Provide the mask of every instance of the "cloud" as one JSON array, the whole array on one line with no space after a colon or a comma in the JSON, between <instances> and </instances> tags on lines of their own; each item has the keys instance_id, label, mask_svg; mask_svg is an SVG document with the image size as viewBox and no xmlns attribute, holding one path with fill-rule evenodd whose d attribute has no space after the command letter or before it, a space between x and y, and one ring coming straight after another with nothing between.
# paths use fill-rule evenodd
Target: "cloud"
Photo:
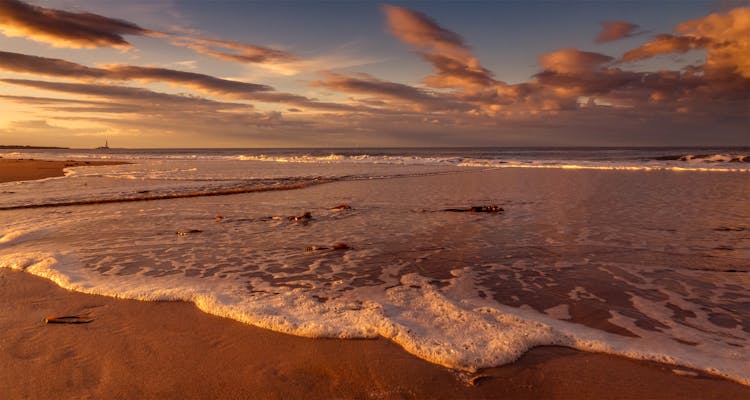
<instances>
[{"instance_id":1,"label":"cloud","mask_svg":"<svg viewBox=\"0 0 750 400\"><path fill-rule=\"evenodd\" d=\"M711 39L703 37L685 36L676 36L669 34L659 34L651 41L635 49L628 51L622 56L622 60L626 62L637 61L647 59L661 54L678 53L684 53L696 49L701 49L706 47L712 43Z\"/></svg>"},{"instance_id":2,"label":"cloud","mask_svg":"<svg viewBox=\"0 0 750 400\"><path fill-rule=\"evenodd\" d=\"M159 35L158 32L148 30L128 21L110 18L90 13L76 13L30 5L17 0L0 0L0 31L7 36L16 37L25 37L35 41L46 43L56 47L88 48L105 47L127 48L131 46L122 35Z\"/></svg>"},{"instance_id":3,"label":"cloud","mask_svg":"<svg viewBox=\"0 0 750 400\"><path fill-rule=\"evenodd\" d=\"M3 83L50 91L101 98L135 104L146 107L166 108L173 107L192 107L215 110L238 109L248 109L252 107L245 104L219 102L207 99L196 97L155 92L147 89L124 86L82 83L69 83L19 79L0 79Z\"/></svg>"},{"instance_id":4,"label":"cloud","mask_svg":"<svg viewBox=\"0 0 750 400\"><path fill-rule=\"evenodd\" d=\"M564 74L588 72L599 70L615 58L598 53L581 51L576 49L563 49L543 55L539 58L539 63L545 71L551 71Z\"/></svg>"},{"instance_id":5,"label":"cloud","mask_svg":"<svg viewBox=\"0 0 750 400\"><path fill-rule=\"evenodd\" d=\"M192 89L207 94L230 99L287 104L307 109L342 112L378 112L376 108L318 101L305 96L275 91L271 86L219 78L203 74L162 68L125 65L106 65L99 68L92 68L63 60L8 52L0 52L0 70L21 73L58 77L80 81L91 80L158 82Z\"/></svg>"},{"instance_id":6,"label":"cloud","mask_svg":"<svg viewBox=\"0 0 750 400\"><path fill-rule=\"evenodd\" d=\"M65 77L73 79L97 79L106 77L108 72L101 69L88 67L75 63L59 59L48 58L9 52L0 51L0 70L21 73L28 73L48 76Z\"/></svg>"},{"instance_id":7,"label":"cloud","mask_svg":"<svg viewBox=\"0 0 750 400\"><path fill-rule=\"evenodd\" d=\"M139 136L147 136L152 146L173 146L177 143L201 143L206 146L230 145L223 140L243 138L250 139L266 136L264 143L273 144L272 139L280 129L302 129L310 123L302 119L287 120L279 112L259 112L244 104L218 102L206 99L153 92L145 89L111 85L54 82L12 79L2 79L0 83L16 85L74 95L76 100L23 96L0 96L0 101L28 104L41 111L36 114L35 124L0 131L9 140L19 140L31 132L35 140L43 137L30 127L45 128L38 120L44 120L52 126L64 125L71 128L63 130L48 129L45 133L43 144L56 143L63 145L90 145L98 143L105 131L109 137L123 137L116 142L126 146L129 141L137 141ZM74 140L71 136L85 134L91 131L96 132L97 142L84 138ZM282 143L277 137L276 144Z\"/></svg>"},{"instance_id":8,"label":"cloud","mask_svg":"<svg viewBox=\"0 0 750 400\"><path fill-rule=\"evenodd\" d=\"M746 78L750 78L750 8L735 8L724 14L714 13L703 18L691 20L678 25L675 30L682 35L699 37L711 40L711 44L707 48L707 67L714 69L725 69L734 70Z\"/></svg>"},{"instance_id":9,"label":"cloud","mask_svg":"<svg viewBox=\"0 0 750 400\"><path fill-rule=\"evenodd\" d=\"M237 42L224 40L184 37L173 37L172 44L189 48L199 53L207 55L227 61L252 64L265 64L270 63L275 64L295 62L299 60L299 57L289 52L262 46L246 44Z\"/></svg>"},{"instance_id":10,"label":"cloud","mask_svg":"<svg viewBox=\"0 0 750 400\"><path fill-rule=\"evenodd\" d=\"M101 136L101 129L93 129L90 127L80 127L77 129L72 129L52 123L45 119L40 118L38 119L9 121L5 128L0 128L0 136L12 143L31 145L38 145L47 146L51 143L55 143L61 145L69 145L71 139L75 141L88 136L96 136L97 141Z\"/></svg>"},{"instance_id":11,"label":"cloud","mask_svg":"<svg viewBox=\"0 0 750 400\"><path fill-rule=\"evenodd\" d=\"M309 84L317 90L334 92L338 101L321 101L304 92L285 93L261 82L247 82L167 67L116 63L88 66L64 60L0 51L0 70L14 74L28 74L57 78L63 82L23 79L2 79L0 84L61 93L64 98L0 95L6 108L28 112L26 119L49 122L26 127L53 130L53 126L96 126L113 131L129 132L161 138L168 146L178 138L190 137L195 145L217 145L211 139L220 138L228 145L351 145L438 144L443 145L498 144L500 139L523 144L607 144L597 136L615 132L625 145L629 137L650 139L645 133L664 128L663 138L678 141L676 130L684 129L699 137L698 129L711 129L736 142L746 136L747 112L750 102L750 43L750 9L737 9L681 23L671 33L657 35L617 59L609 55L568 47L539 56L538 71L527 81L509 85L497 79L479 62L464 39L422 13L398 7L384 6L389 31L431 65L434 72L419 82L394 82L363 73L333 71L321 63L322 76ZM169 36L165 40L178 41L198 52L223 60L285 71L313 71L310 60L282 50L213 39ZM706 62L646 72L647 62L634 71L630 63L664 54L679 54L692 50L706 51ZM637 35L637 26L620 21L603 24L600 43ZM136 86L149 83L162 83L188 89L207 97L161 93ZM279 111L261 111L246 103L276 104ZM19 4L0 0L0 5ZM184 69L197 66L188 62Z\"/></svg>"},{"instance_id":12,"label":"cloud","mask_svg":"<svg viewBox=\"0 0 750 400\"><path fill-rule=\"evenodd\" d=\"M288 93L274 91L272 87L265 85L218 78L203 74L161 68L120 65L103 66L107 72L106 79L127 81L132 80L147 82L162 82L173 85L189 88L207 94L230 99L288 104L309 109L335 111L367 111L362 107L355 107L343 104L317 101L304 96Z\"/></svg>"},{"instance_id":13,"label":"cloud","mask_svg":"<svg viewBox=\"0 0 750 400\"><path fill-rule=\"evenodd\" d=\"M203 74L162 68L124 65L111 65L98 68L93 68L63 60L0 51L0 70L66 78L76 80L101 79L121 81L127 81L134 80L146 82L161 82L195 89L210 94L239 98L252 98L251 93L262 91L269 91L274 90L270 86L218 78Z\"/></svg>"},{"instance_id":14,"label":"cloud","mask_svg":"<svg viewBox=\"0 0 750 400\"><path fill-rule=\"evenodd\" d=\"M602 29L601 31L594 41L597 43L603 43L620 40L638 35L636 31L640 25L633 24L625 21L601 21Z\"/></svg>"},{"instance_id":15,"label":"cloud","mask_svg":"<svg viewBox=\"0 0 750 400\"><path fill-rule=\"evenodd\" d=\"M489 87L498 82L493 78L491 72L480 65L477 59L471 58L465 62L438 54L424 54L424 59L432 63L436 70L437 74L424 79L424 83L428 86L438 88L461 88L470 90Z\"/></svg>"},{"instance_id":16,"label":"cloud","mask_svg":"<svg viewBox=\"0 0 750 400\"><path fill-rule=\"evenodd\" d=\"M356 107L339 103L321 102L304 96L288 93L275 91L270 86L218 78L207 75L161 68L117 65L105 66L108 73L107 78L117 80L136 80L148 82L163 82L174 85L190 88L211 95L237 100L256 101L270 103L281 103L309 109L335 111L362 112L374 110L363 107Z\"/></svg>"},{"instance_id":17,"label":"cloud","mask_svg":"<svg viewBox=\"0 0 750 400\"><path fill-rule=\"evenodd\" d=\"M246 44L232 41L175 35L142 28L134 23L90 13L76 13L30 5L17 0L0 0L0 32L12 37L24 37L58 47L83 48L110 47L128 48L132 45L122 36L129 35L168 37L172 44L188 48L196 52L226 61L251 64L285 65L300 62L299 57L289 52L262 46Z\"/></svg>"},{"instance_id":18,"label":"cloud","mask_svg":"<svg viewBox=\"0 0 750 400\"><path fill-rule=\"evenodd\" d=\"M83 113L131 114L139 112L143 109L135 104L127 104L108 101L80 100L42 97L0 95L0 101L10 102L33 106L39 109L44 110L47 115L50 112L63 112L67 114L72 113L78 114Z\"/></svg>"},{"instance_id":19,"label":"cloud","mask_svg":"<svg viewBox=\"0 0 750 400\"><path fill-rule=\"evenodd\" d=\"M252 93L273 90L270 86L218 78L203 74L163 68L125 65L110 65L104 67L107 79L120 80L135 80L147 82L163 82L198 90L210 94L238 98L253 99Z\"/></svg>"},{"instance_id":20,"label":"cloud","mask_svg":"<svg viewBox=\"0 0 750 400\"><path fill-rule=\"evenodd\" d=\"M50 105L83 106L95 107L104 106L113 106L112 102L86 100L54 98L46 97L22 96L4 95L0 95L0 100L25 104L30 104L42 106Z\"/></svg>"},{"instance_id":21,"label":"cloud","mask_svg":"<svg viewBox=\"0 0 750 400\"><path fill-rule=\"evenodd\" d=\"M425 79L424 83L430 87L441 88L455 88L467 90L475 90L488 87L496 83L491 72L480 65L479 61L473 56L470 48L460 35L442 27L428 16L413 10L387 5L382 7L386 15L388 26L391 33L402 41L416 47L421 53L424 59L432 64L436 74Z\"/></svg>"},{"instance_id":22,"label":"cloud","mask_svg":"<svg viewBox=\"0 0 750 400\"><path fill-rule=\"evenodd\" d=\"M383 6L391 33L404 42L425 50L458 59L465 59L470 57L470 51L463 38L456 33L445 29L429 17L419 12L395 6L387 5Z\"/></svg>"},{"instance_id":23,"label":"cloud","mask_svg":"<svg viewBox=\"0 0 750 400\"><path fill-rule=\"evenodd\" d=\"M369 75L361 73L352 75L347 75L330 72L324 73L325 79L313 82L312 85L339 91L374 96L394 102L401 109L415 109L419 111L450 110L466 110L472 106L464 104L446 97L442 97L428 91L408 85L380 80ZM381 101L381 105L390 104Z\"/></svg>"},{"instance_id":24,"label":"cloud","mask_svg":"<svg viewBox=\"0 0 750 400\"><path fill-rule=\"evenodd\" d=\"M653 40L625 53L622 58L624 62L643 60L662 54L681 53L696 49L702 49L706 51L705 73L717 73L721 70L735 72L746 78L750 78L750 8L736 8L725 13L714 13L702 18L690 20L677 25L675 29L675 34L657 34Z\"/></svg>"}]
</instances>

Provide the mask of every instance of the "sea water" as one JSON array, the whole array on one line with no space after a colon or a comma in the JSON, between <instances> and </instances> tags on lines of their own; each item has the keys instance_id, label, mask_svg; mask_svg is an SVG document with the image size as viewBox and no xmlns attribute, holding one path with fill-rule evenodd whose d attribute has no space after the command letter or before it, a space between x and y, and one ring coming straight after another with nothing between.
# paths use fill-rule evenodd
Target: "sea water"
<instances>
[{"instance_id":1,"label":"sea water","mask_svg":"<svg viewBox=\"0 0 750 400\"><path fill-rule=\"evenodd\" d=\"M21 269L77 291L150 301L179 300L193 302L203 311L273 330L307 337L388 338L416 356L452 368L470 371L511 362L536 345L558 345L688 366L750 385L750 167L747 149L491 149L73 150L7 151L2 157L60 159L114 159L131 164L70 168L62 178L0 184L0 267ZM498 205L505 210L499 213L450 212L478 205ZM313 218L293 218L309 212Z\"/></svg>"}]
</instances>

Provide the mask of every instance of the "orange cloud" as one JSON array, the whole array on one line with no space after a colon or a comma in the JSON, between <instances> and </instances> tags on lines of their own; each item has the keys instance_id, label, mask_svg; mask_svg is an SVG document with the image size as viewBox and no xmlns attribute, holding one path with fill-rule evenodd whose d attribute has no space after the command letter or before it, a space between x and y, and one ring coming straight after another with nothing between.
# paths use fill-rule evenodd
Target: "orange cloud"
<instances>
[{"instance_id":1,"label":"orange cloud","mask_svg":"<svg viewBox=\"0 0 750 400\"><path fill-rule=\"evenodd\" d=\"M675 30L675 35L665 34L657 35L654 40L625 53L622 57L623 61L633 61L647 59L661 54L682 53L695 49L706 49L706 73L714 73L721 70L735 72L750 79L750 8L737 8L725 13L714 13L702 18L687 21L678 25Z\"/></svg>"},{"instance_id":2,"label":"orange cloud","mask_svg":"<svg viewBox=\"0 0 750 400\"><path fill-rule=\"evenodd\" d=\"M481 66L478 60L472 56L471 50L459 35L442 27L426 15L409 9L387 5L383 7L390 32L404 42L415 46L422 52L425 59L433 65L436 75L426 78L424 82L429 86L439 88L454 88L470 90L475 90L488 87L497 83L490 71Z\"/></svg>"},{"instance_id":3,"label":"orange cloud","mask_svg":"<svg viewBox=\"0 0 750 400\"><path fill-rule=\"evenodd\" d=\"M50 82L14 79L0 80L4 84L76 95L77 100L0 96L0 102L27 104L38 109L67 113L63 118L87 118L84 113L124 115L122 122L113 117L107 124L162 132L162 128L208 132L230 132L234 135L245 135L248 127L299 127L300 138L310 138L310 132L335 138L331 144L353 132L378 132L377 138L420 131L434 139L440 135L449 142L457 133L484 130L487 139L503 129L514 132L524 125L565 130L584 120L599 128L603 125L639 132L641 121L668 126L679 117L690 128L693 121L703 121L709 127L724 122L737 133L746 120L750 96L750 69L748 65L749 9L738 9L679 24L672 34L657 35L651 41L626 53L619 61L603 54L567 48L539 56L539 72L526 82L509 85L498 80L479 62L461 36L444 28L424 14L398 7L384 6L389 29L400 40L414 47L419 55L433 66L435 72L422 80L423 86L382 80L367 74L329 72L310 85L353 96L346 102L325 102L299 94L279 92L269 85L220 78L204 74L157 67L116 64L91 67L63 60L0 51L0 71L57 77L68 82ZM227 61L266 65L305 64L293 54L285 51L227 41L168 37L194 50ZM682 53L694 49L706 50L706 64L652 72L628 71L626 61L644 60L660 54ZM177 96L119 84L134 85L145 82L159 82L191 89L216 98L279 104L291 112L289 119L276 112L257 113L248 104L226 103L194 96ZM635 27L621 21L603 29L602 41L634 35ZM18 1L0 0L0 6L19 5ZM0 13L0 26L7 27L3 22L6 15ZM268 131L269 137L282 137L276 132ZM67 13L82 21L81 14ZM434 90L446 87L454 91ZM304 110L318 113L295 113Z\"/></svg>"},{"instance_id":4,"label":"orange cloud","mask_svg":"<svg viewBox=\"0 0 750 400\"><path fill-rule=\"evenodd\" d=\"M173 44L189 48L199 53L208 55L223 60L242 63L285 63L297 61L298 57L291 53L267 47L240 43L231 41L213 39L191 38L178 38L172 41Z\"/></svg>"},{"instance_id":5,"label":"orange cloud","mask_svg":"<svg viewBox=\"0 0 750 400\"><path fill-rule=\"evenodd\" d=\"M600 69L607 63L612 61L613 57L608 56L598 53L581 51L576 49L564 49L543 55L539 59L540 64L544 70L549 71L566 74L587 72Z\"/></svg>"},{"instance_id":6,"label":"orange cloud","mask_svg":"<svg viewBox=\"0 0 750 400\"><path fill-rule=\"evenodd\" d=\"M601 21L602 29L601 31L595 40L596 43L604 43L619 40L637 35L636 31L639 26L625 21Z\"/></svg>"},{"instance_id":7,"label":"orange cloud","mask_svg":"<svg viewBox=\"0 0 750 400\"><path fill-rule=\"evenodd\" d=\"M75 13L29 5L17 0L0 0L0 31L7 36L16 37L25 37L35 41L46 43L56 47L88 48L105 47L114 47L127 48L131 46L122 35L159 35L160 33L144 29L133 23L90 13Z\"/></svg>"},{"instance_id":8,"label":"orange cloud","mask_svg":"<svg viewBox=\"0 0 750 400\"><path fill-rule=\"evenodd\" d=\"M627 52L623 55L622 60L627 62L648 59L660 54L679 53L684 53L691 50L704 48L711 44L712 40L704 37L686 36L676 36L668 34L658 34L654 40Z\"/></svg>"},{"instance_id":9,"label":"orange cloud","mask_svg":"<svg viewBox=\"0 0 750 400\"><path fill-rule=\"evenodd\" d=\"M750 8L736 8L724 14L715 13L702 18L685 22L677 26L676 31L684 35L691 35L709 39L713 42L707 49L707 67L715 69L726 69L735 71L745 77L750 79Z\"/></svg>"},{"instance_id":10,"label":"orange cloud","mask_svg":"<svg viewBox=\"0 0 750 400\"><path fill-rule=\"evenodd\" d=\"M459 35L440 26L433 20L424 14L404 8L386 5L382 7L386 14L388 25L393 34L406 43L414 45L419 48L458 59L469 59L470 51Z\"/></svg>"}]
</instances>

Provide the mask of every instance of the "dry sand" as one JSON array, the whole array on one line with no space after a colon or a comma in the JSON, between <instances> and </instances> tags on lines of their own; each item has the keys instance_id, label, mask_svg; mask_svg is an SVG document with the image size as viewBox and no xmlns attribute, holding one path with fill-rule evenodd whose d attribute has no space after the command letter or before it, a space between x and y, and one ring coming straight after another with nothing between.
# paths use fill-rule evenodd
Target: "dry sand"
<instances>
[{"instance_id":1,"label":"dry sand","mask_svg":"<svg viewBox=\"0 0 750 400\"><path fill-rule=\"evenodd\" d=\"M673 366L554 347L535 348L514 364L482 371L473 387L458 373L416 358L386 340L346 340L301 338L272 332L202 313L191 304L179 302L143 302L83 294L65 290L48 281L22 272L0 269L0 386L6 399L89 398L277 398L348 399L371 398L451 398L640 399L644 398L677 399L691 398L750 399L750 387L703 374L686 376L673 373ZM44 317L88 313L96 319L91 324L71 325L44 325ZM26 171L16 178L33 176L33 172ZM25 164L44 167L49 164Z\"/></svg>"},{"instance_id":2,"label":"dry sand","mask_svg":"<svg viewBox=\"0 0 750 400\"><path fill-rule=\"evenodd\" d=\"M123 164L123 162L107 161L75 161L71 160L63 161L57 161L26 159L12 159L0 158L0 183L5 182L31 180L53 177L64 176L63 169L69 167L103 165L112 165Z\"/></svg>"}]
</instances>

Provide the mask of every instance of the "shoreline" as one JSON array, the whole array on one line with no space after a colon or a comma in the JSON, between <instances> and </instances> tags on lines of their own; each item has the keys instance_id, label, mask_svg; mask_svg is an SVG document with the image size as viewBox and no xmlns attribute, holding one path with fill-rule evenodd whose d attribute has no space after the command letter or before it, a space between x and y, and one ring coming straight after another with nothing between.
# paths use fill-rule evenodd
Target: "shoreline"
<instances>
[{"instance_id":1,"label":"shoreline","mask_svg":"<svg viewBox=\"0 0 750 400\"><path fill-rule=\"evenodd\" d=\"M482 370L473 375L465 375L417 358L386 339L356 340L303 338L270 331L202 312L194 304L182 302L146 302L87 294L66 290L43 278L24 272L0 268L0 302L5 312L0 315L0 330L6 333L0 345L0 384L7 388L8 398L208 398L538 398L561 399L588 398L690 398L703 395L719 398L750 398L750 387L686 368L598 353L588 353L560 347L540 347L531 350L514 363ZM39 168L38 174L60 173L69 161L20 160L15 172ZM79 325L44 325L44 317L87 313L95 319L92 323ZM90 161L78 165L110 165L119 163Z\"/></svg>"},{"instance_id":2,"label":"shoreline","mask_svg":"<svg viewBox=\"0 0 750 400\"><path fill-rule=\"evenodd\" d=\"M68 291L45 279L20 271L0 269L0 301L6 312L0 316L0 328L6 333L0 349L0 381L11 398L85 397L236 398L250 397L261 398L542 398L561 399L584 398L690 398L701 392L717 398L748 398L750 389L737 383L684 368L598 353L589 353L558 347L534 348L512 364L482 370L470 377L417 358L385 339L357 340L303 338L270 331L200 312L193 304L182 302L142 302ZM88 313L95 319L92 323L79 325L45 325L43 319L48 316Z\"/></svg>"},{"instance_id":3,"label":"shoreline","mask_svg":"<svg viewBox=\"0 0 750 400\"><path fill-rule=\"evenodd\" d=\"M0 183L33 180L64 176L64 168L84 166L117 165L126 164L126 162L114 161L92 161L70 160L61 161L53 160L25 159L0 158Z\"/></svg>"}]
</instances>

